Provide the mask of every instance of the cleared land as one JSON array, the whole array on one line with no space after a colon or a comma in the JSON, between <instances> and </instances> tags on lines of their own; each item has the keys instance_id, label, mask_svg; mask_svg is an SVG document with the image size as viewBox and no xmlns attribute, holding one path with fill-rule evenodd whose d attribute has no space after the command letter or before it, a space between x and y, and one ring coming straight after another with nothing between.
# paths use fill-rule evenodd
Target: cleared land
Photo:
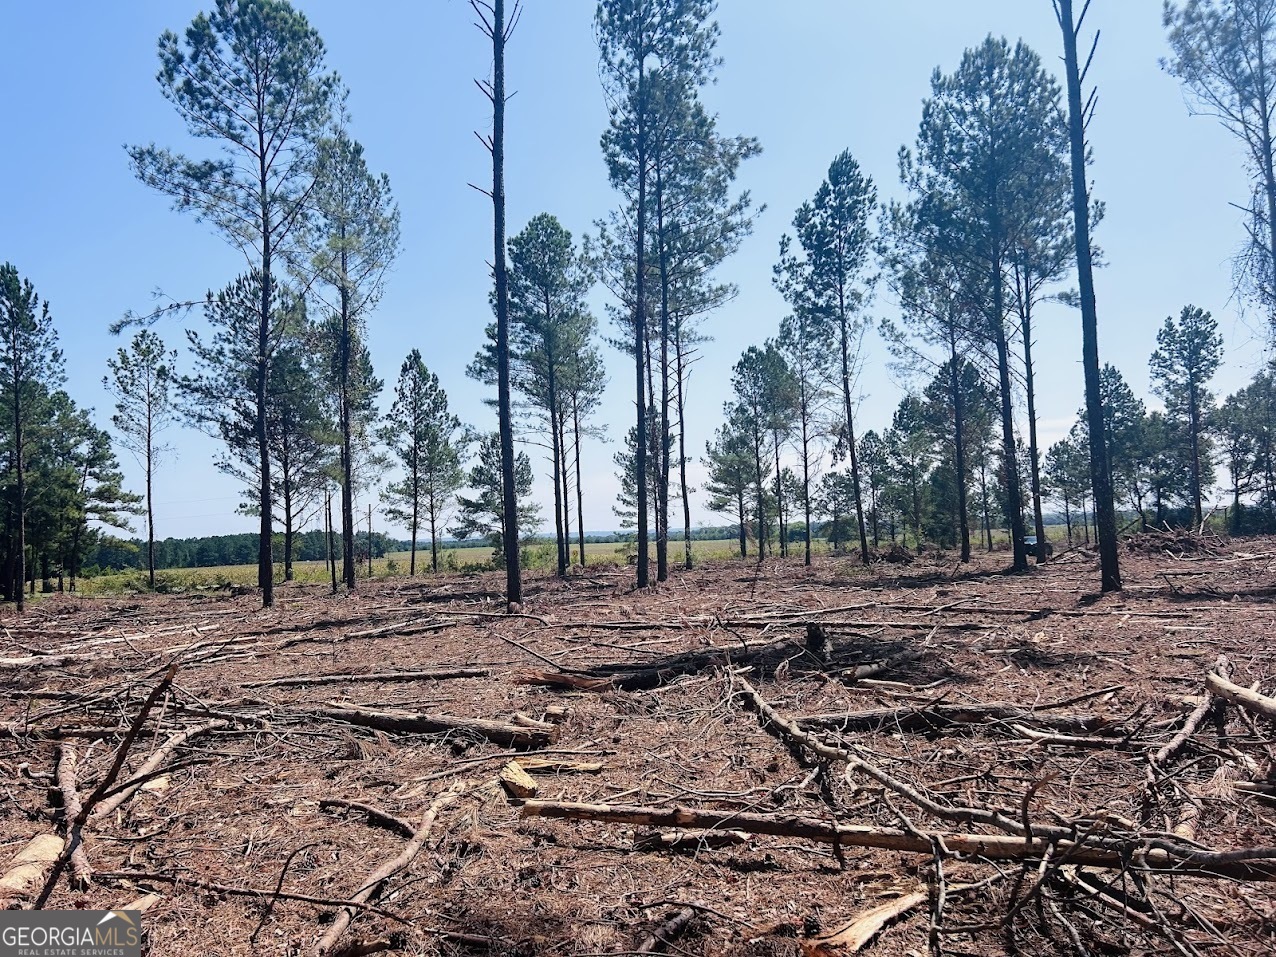
<instances>
[{"instance_id":1,"label":"cleared land","mask_svg":"<svg viewBox=\"0 0 1276 957\"><path fill-rule=\"evenodd\" d=\"M521 614L504 614L494 574L375 580L350 597L329 598L321 585L287 586L271 612L227 593L99 598L55 596L4 622L0 830L0 893L27 907L47 884L50 906L121 907L142 900L151 954L584 954L644 952L708 955L1159 953L1271 953L1276 946L1276 796L1271 719L1249 689L1276 691L1270 636L1276 623L1276 541L1157 541L1124 553L1127 592L1098 598L1093 557L1077 550L1026 576L1006 576L992 563L961 570L948 558L862 570L849 561L708 564L646 594L633 593L629 568L599 567L565 581L533 578ZM84 840L55 881L48 875L68 833Z\"/></svg>"}]
</instances>

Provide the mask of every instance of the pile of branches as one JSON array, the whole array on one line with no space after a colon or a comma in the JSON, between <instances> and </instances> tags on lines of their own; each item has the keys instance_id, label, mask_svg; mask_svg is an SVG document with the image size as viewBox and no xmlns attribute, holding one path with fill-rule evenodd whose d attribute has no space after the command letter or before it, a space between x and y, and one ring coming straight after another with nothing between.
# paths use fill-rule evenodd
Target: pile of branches
<instances>
[{"instance_id":1,"label":"pile of branches","mask_svg":"<svg viewBox=\"0 0 1276 957\"><path fill-rule=\"evenodd\" d=\"M1216 533L1203 529L1177 528L1166 525L1162 528L1150 527L1128 536L1124 540L1127 549L1131 552L1145 554L1164 554L1172 557L1193 556L1217 556L1226 553L1227 543Z\"/></svg>"}]
</instances>

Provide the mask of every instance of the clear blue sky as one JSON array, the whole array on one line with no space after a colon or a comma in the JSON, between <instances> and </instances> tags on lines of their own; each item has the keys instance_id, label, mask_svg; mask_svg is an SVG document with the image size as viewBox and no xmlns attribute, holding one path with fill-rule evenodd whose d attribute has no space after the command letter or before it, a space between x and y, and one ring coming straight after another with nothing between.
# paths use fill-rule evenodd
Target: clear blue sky
<instances>
[{"instance_id":1,"label":"clear blue sky","mask_svg":"<svg viewBox=\"0 0 1276 957\"><path fill-rule=\"evenodd\" d=\"M196 0L133 0L128 3L6 4L0 18L0 87L6 91L7 142L0 154L0 260L11 260L49 302L66 351L71 393L107 425L111 404L101 386L106 357L120 345L106 328L128 310L147 311L154 289L181 300L223 286L243 264L209 228L170 210L164 199L132 179L122 145L150 141L195 151L156 83L156 39L165 28L181 32L201 7ZM743 168L741 184L768 207L743 249L720 272L741 294L705 327L714 338L691 379L689 444L698 456L720 419L731 367L743 349L774 334L784 305L769 283L777 244L796 207L816 189L834 155L849 147L886 199L899 196L896 151L913 141L932 69L953 70L963 51L991 32L1028 41L1052 68L1059 66L1060 40L1048 0L900 0L891 4L835 0L723 0L718 14L725 65L705 98L726 133L756 135L766 151ZM404 250L370 325L373 360L389 391L406 351L417 346L444 383L461 418L479 427L493 427L482 389L463 375L489 317L490 204L466 184L490 177L487 154L472 133L491 127L487 103L472 82L489 71L489 53L464 0L299 0L349 88L354 130L374 168L388 173L402 209ZM1190 301L1213 311L1227 340L1227 361L1215 384L1223 394L1246 382L1264 356L1263 334L1230 297L1230 257L1242 239L1242 217L1228 204L1248 195L1238 147L1212 119L1189 116L1180 86L1157 65L1166 50L1158 0L1095 4L1090 15L1103 34L1093 73L1101 92L1092 131L1095 192L1109 212L1096 237L1110 264L1097 275L1101 352L1147 398L1147 359L1161 321ZM606 123L592 28L593 0L530 0L509 52L508 195L511 234L539 211L553 212L579 237L614 203L597 143ZM163 537L251 530L252 521L234 514L238 487L212 469L213 442L183 428L170 434L177 453L157 479L157 533ZM1042 314L1037 348L1042 436L1046 445L1066 432L1081 401L1079 318L1058 307ZM618 353L606 351L611 381L602 414L614 441L586 448L586 526L614 529L614 443L632 421L631 377ZM859 429L884 427L902 393L880 343L870 336ZM184 332L173 321L156 327L171 345L184 346ZM140 470L122 453L129 480L137 488ZM877 315L893 315L892 303L880 300ZM547 468L532 448L538 473Z\"/></svg>"}]
</instances>

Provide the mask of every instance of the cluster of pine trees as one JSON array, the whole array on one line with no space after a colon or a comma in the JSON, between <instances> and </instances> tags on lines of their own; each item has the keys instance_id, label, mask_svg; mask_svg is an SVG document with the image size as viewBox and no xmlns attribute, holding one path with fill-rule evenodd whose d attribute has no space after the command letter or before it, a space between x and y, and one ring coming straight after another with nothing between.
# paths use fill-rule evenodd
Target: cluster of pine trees
<instances>
[{"instance_id":1,"label":"cluster of pine trees","mask_svg":"<svg viewBox=\"0 0 1276 957\"><path fill-rule=\"evenodd\" d=\"M0 546L0 594L22 610L27 589L34 593L38 578L46 591L52 589L52 577L74 579L103 527L127 528L128 516L138 511L139 497L125 491L109 435L95 425L88 411L78 406L65 390L63 355L49 307L11 263L0 266L0 438L5 456L0 502L3 512Z\"/></svg>"},{"instance_id":2,"label":"cluster of pine trees","mask_svg":"<svg viewBox=\"0 0 1276 957\"><path fill-rule=\"evenodd\" d=\"M885 538L960 548L963 562L970 558L973 539L993 548L993 527L1010 528L1015 568L1025 568L1035 531L1037 561L1047 559L1045 525L1052 500L1072 533L1076 519L1088 542L1090 512L1117 505L1143 523L1206 519L1205 504L1222 465L1234 531L1273 529L1270 369L1217 407L1207 384L1222 362L1222 340L1209 313L1191 305L1164 323L1149 363L1155 390L1167 409L1148 413L1112 365L1100 367L1087 329L1088 401L1069 437L1044 451L1038 442L1032 327L1042 302L1094 303L1067 286L1076 272L1091 270L1088 233L1104 212L1084 191L1084 123L1094 101L1077 110L1084 71L1076 62L1080 23L1067 3L1056 6L1069 58L1069 100L1033 50L992 37L966 52L955 72L935 71L914 146L900 148L900 178L909 198L885 206L849 151L835 157L824 180L793 216L793 235L781 239L774 283L791 309L772 340L746 350L735 367L724 423L707 447L709 507L736 518L740 551L785 555L793 538L804 540L806 562L820 525L836 546L856 545L865 564ZM1256 181L1250 236L1237 272L1252 300L1270 310L1276 250L1270 226L1276 206L1268 96L1272 78L1261 62L1276 36L1276 7L1256 0L1165 7L1173 56L1166 63L1206 111L1217 115L1254 150ZM895 359L921 386L898 405L889 430L856 434L855 374L867 358L860 346L874 322L869 306L881 284L899 306L899 321L879 323ZM1102 421L1104 442L1090 442L1091 425Z\"/></svg>"}]
</instances>

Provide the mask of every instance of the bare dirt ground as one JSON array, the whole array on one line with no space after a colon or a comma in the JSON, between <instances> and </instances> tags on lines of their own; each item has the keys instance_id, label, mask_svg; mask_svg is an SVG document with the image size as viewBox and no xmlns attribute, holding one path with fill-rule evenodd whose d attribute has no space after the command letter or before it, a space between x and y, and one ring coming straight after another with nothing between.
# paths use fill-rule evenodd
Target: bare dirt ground
<instances>
[{"instance_id":1,"label":"bare dirt ground","mask_svg":"<svg viewBox=\"0 0 1276 957\"><path fill-rule=\"evenodd\" d=\"M1271 720L1207 692L1207 671L1268 693L1275 691L1276 540L1235 540L1189 554L1123 549L1126 592L1099 598L1094 556L1077 550L1028 575L1008 576L988 557L963 571L948 557L863 570L847 559L705 566L641 595L630 590L632 569L595 567L566 581L532 579L521 614L504 615L495 575L378 581L339 599L314 586L284 587L275 610L227 594L40 601L22 620L6 616L0 654L0 898L28 907L48 884L48 907L142 908L151 955L370 953L531 955L660 952L688 955L981 954L1267 954L1276 950L1276 801ZM536 793L529 806L496 779L512 758L531 774ZM82 853L60 867L66 833L83 834Z\"/></svg>"}]
</instances>

